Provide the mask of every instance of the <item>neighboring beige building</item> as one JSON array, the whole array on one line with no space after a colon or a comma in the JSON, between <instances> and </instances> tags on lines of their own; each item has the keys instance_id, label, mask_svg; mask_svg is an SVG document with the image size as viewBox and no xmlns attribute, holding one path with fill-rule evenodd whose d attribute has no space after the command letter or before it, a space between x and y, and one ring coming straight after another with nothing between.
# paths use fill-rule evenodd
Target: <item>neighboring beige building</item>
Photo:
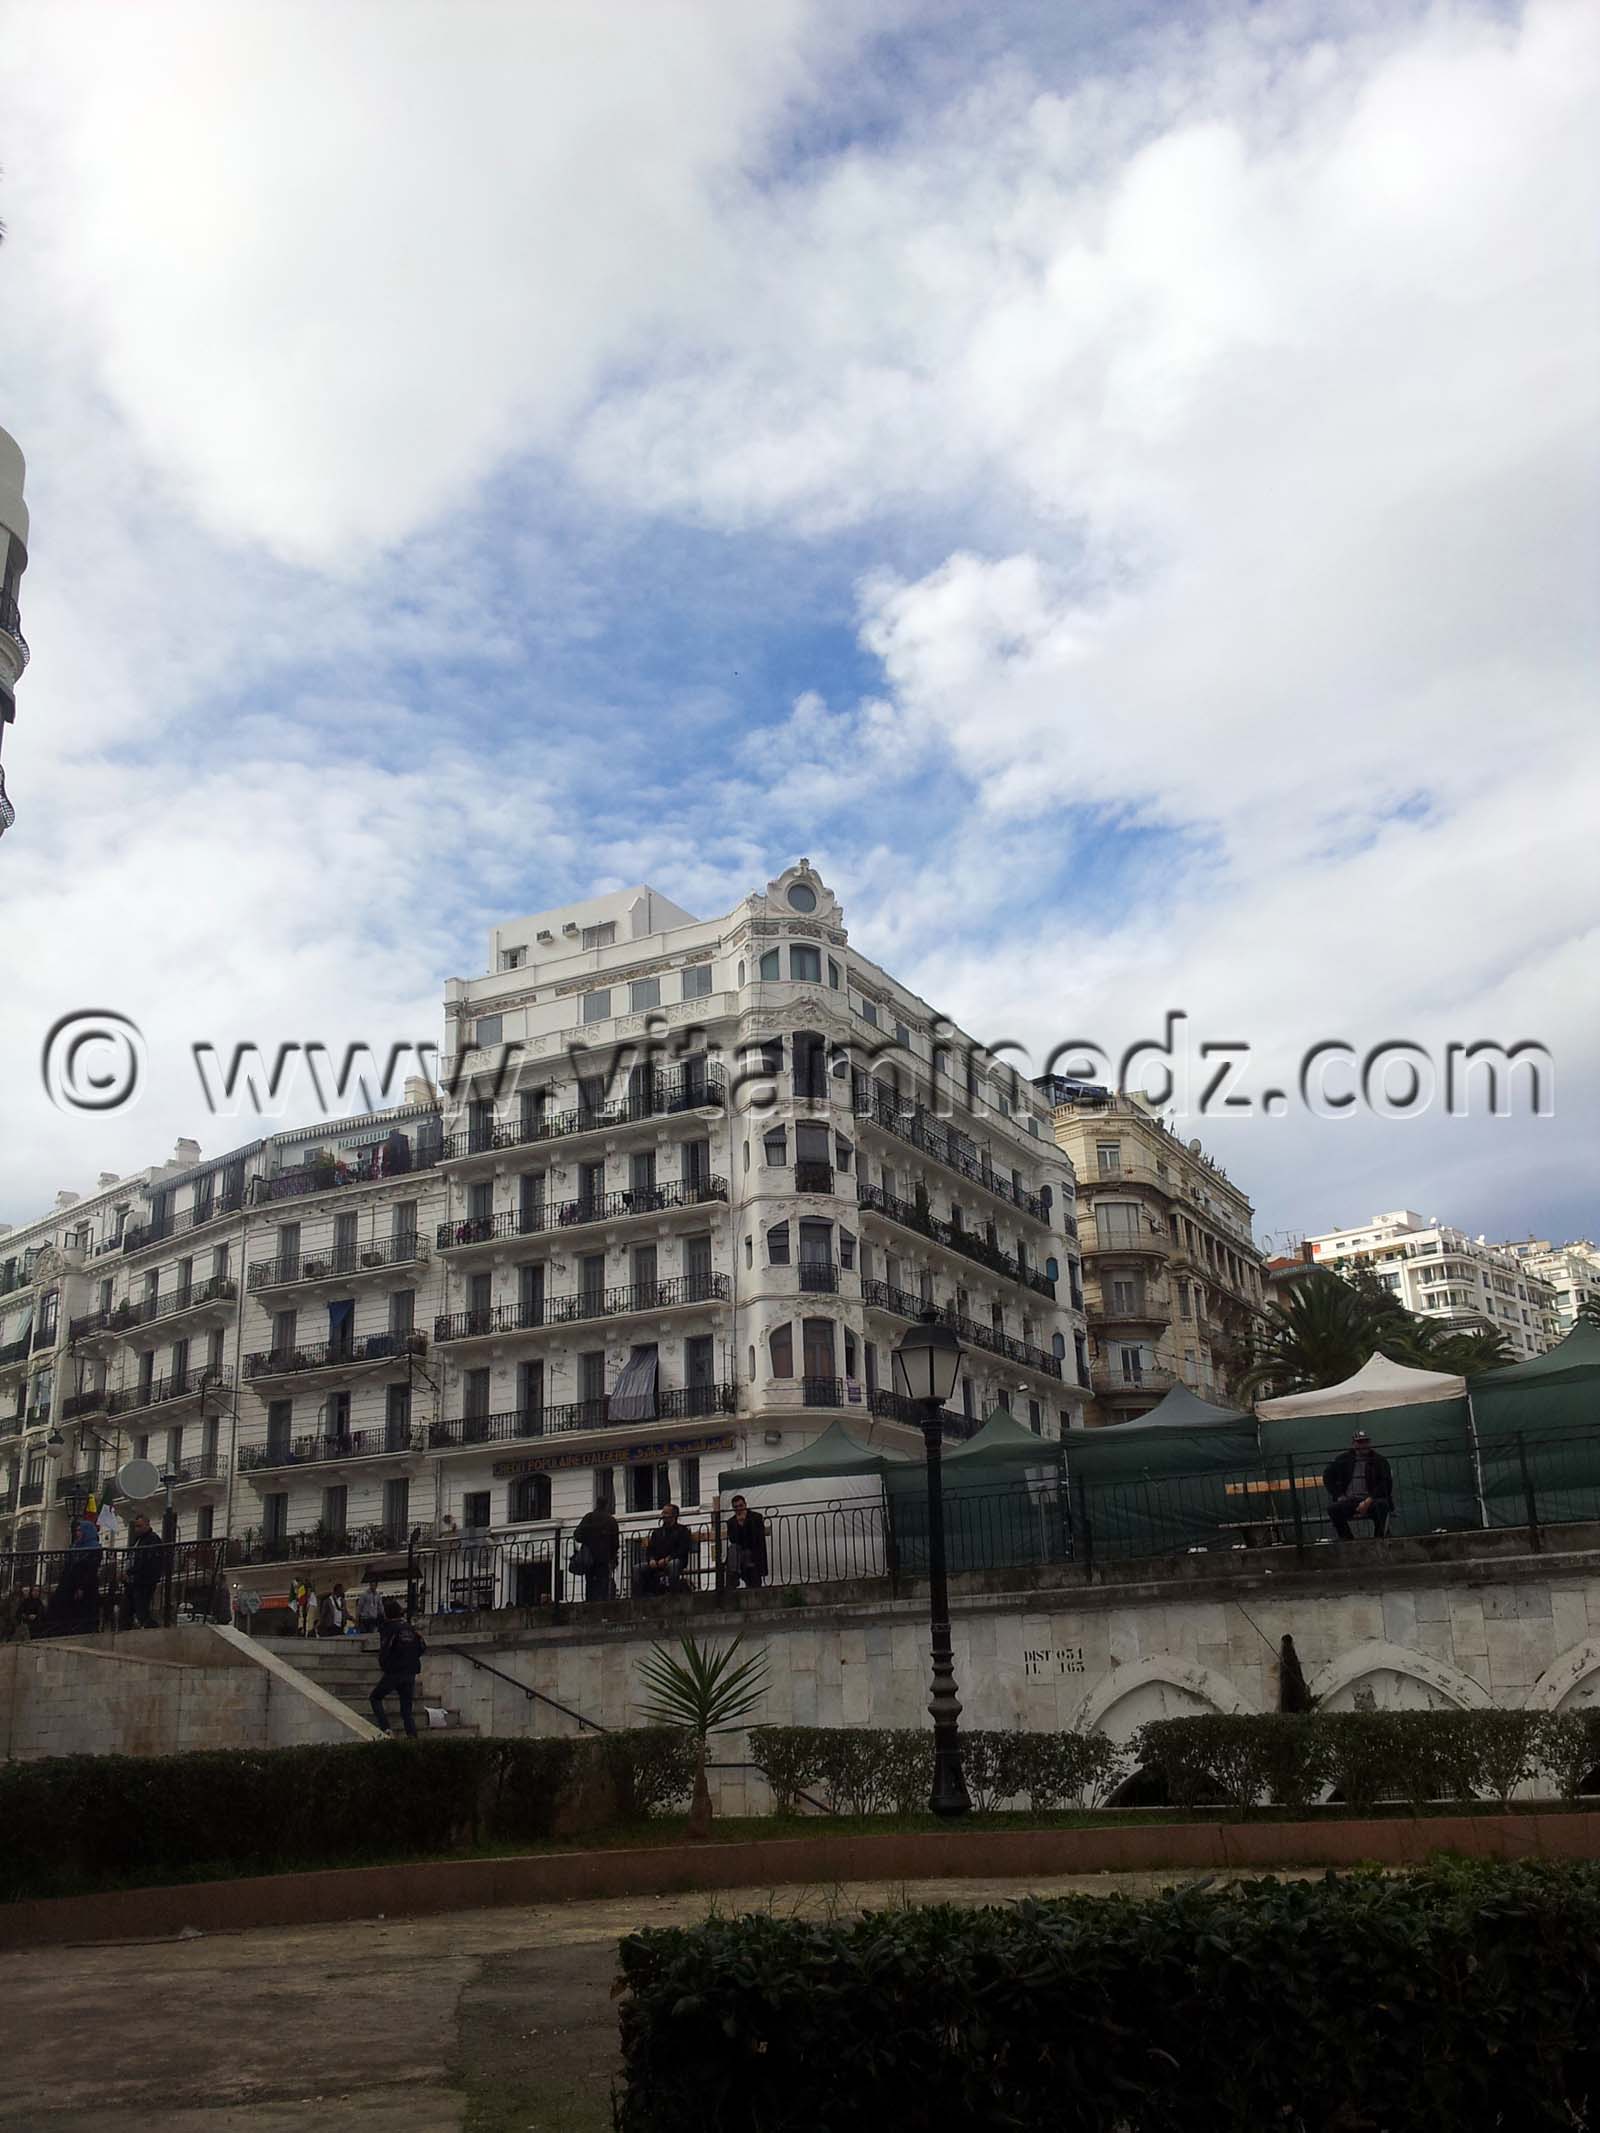
<instances>
[{"instance_id":1,"label":"neighboring beige building","mask_svg":"<svg viewBox=\"0 0 1600 2133\"><path fill-rule=\"evenodd\" d=\"M1252 1236L1252 1203L1193 1139L1185 1144L1138 1095L1121 1095L1097 1085L1046 1079L1037 1085L1053 1103L1053 1135L1078 1175L1079 1233L1091 1354L1092 1422L1111 1422L1149 1411L1177 1381L1206 1399L1225 1404L1234 1399L1249 1336L1263 1304L1262 1258Z\"/></svg>"},{"instance_id":2,"label":"neighboring beige building","mask_svg":"<svg viewBox=\"0 0 1600 2133\"><path fill-rule=\"evenodd\" d=\"M1422 1317L1466 1328L1486 1322L1504 1335L1515 1359L1523 1360L1543 1352L1559 1338L1555 1289L1516 1257L1518 1247L1495 1245L1408 1209L1377 1215L1366 1224L1306 1238L1314 1264L1331 1265L1359 1258L1369 1261L1406 1308Z\"/></svg>"},{"instance_id":3,"label":"neighboring beige building","mask_svg":"<svg viewBox=\"0 0 1600 2133\"><path fill-rule=\"evenodd\" d=\"M1531 1238L1522 1242L1505 1242L1497 1249L1514 1257L1529 1275L1550 1286L1554 1297L1554 1313L1559 1336L1564 1337L1574 1326L1585 1303L1600 1306L1600 1250L1591 1240L1575 1240L1561 1245Z\"/></svg>"}]
</instances>

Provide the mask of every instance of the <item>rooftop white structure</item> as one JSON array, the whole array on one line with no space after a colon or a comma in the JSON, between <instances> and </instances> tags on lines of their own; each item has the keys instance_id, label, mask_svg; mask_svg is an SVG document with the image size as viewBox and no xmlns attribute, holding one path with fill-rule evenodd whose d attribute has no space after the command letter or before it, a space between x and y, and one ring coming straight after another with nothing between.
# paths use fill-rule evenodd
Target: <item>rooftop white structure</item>
<instances>
[{"instance_id":1,"label":"rooftop white structure","mask_svg":"<svg viewBox=\"0 0 1600 2133\"><path fill-rule=\"evenodd\" d=\"M1558 1337L1554 1290L1505 1248L1405 1208L1373 1217L1368 1223L1307 1238L1314 1263L1331 1265L1359 1258L1370 1261L1384 1282L1411 1312L1463 1326L1486 1323L1501 1331L1516 1360L1543 1353Z\"/></svg>"},{"instance_id":2,"label":"rooftop white structure","mask_svg":"<svg viewBox=\"0 0 1600 2133\"><path fill-rule=\"evenodd\" d=\"M1600 1307L1600 1250L1592 1240L1584 1239L1557 1244L1549 1240L1527 1239L1520 1242L1506 1241L1499 1249L1514 1258L1529 1276L1549 1285L1553 1292L1555 1316L1561 1337L1572 1330L1585 1304Z\"/></svg>"}]
</instances>

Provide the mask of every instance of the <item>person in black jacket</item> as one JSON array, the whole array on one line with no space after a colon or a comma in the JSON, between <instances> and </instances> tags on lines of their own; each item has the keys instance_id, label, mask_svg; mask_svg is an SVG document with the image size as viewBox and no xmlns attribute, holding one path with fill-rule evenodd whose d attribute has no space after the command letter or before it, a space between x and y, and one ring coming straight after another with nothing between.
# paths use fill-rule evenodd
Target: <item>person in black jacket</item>
<instances>
[{"instance_id":1,"label":"person in black jacket","mask_svg":"<svg viewBox=\"0 0 1600 2133\"><path fill-rule=\"evenodd\" d=\"M729 1575L733 1582L754 1588L762 1585L768 1573L767 1538L765 1522L760 1513L751 1511L743 1494L732 1498L732 1515L727 1530L727 1558Z\"/></svg>"},{"instance_id":2,"label":"person in black jacket","mask_svg":"<svg viewBox=\"0 0 1600 2133\"><path fill-rule=\"evenodd\" d=\"M414 1693L426 1645L419 1632L406 1620L398 1599L390 1598L384 1602L384 1620L379 1631L380 1679L369 1698L375 1724L387 1735L389 1729L385 1699L391 1690L396 1693L406 1736L416 1738L413 1710Z\"/></svg>"},{"instance_id":3,"label":"person in black jacket","mask_svg":"<svg viewBox=\"0 0 1600 2133\"><path fill-rule=\"evenodd\" d=\"M1394 1508L1392 1474L1388 1463L1375 1451L1366 1432L1358 1429L1353 1435L1349 1449L1334 1459L1325 1470L1324 1483L1330 1497L1329 1516L1340 1540L1351 1540L1350 1522L1353 1517L1372 1518L1374 1538L1383 1537Z\"/></svg>"},{"instance_id":4,"label":"person in black jacket","mask_svg":"<svg viewBox=\"0 0 1600 2133\"><path fill-rule=\"evenodd\" d=\"M680 1521L678 1507L670 1503L663 1507L661 1524L651 1535L646 1547L645 1561L640 1577L640 1590L647 1595L681 1590L693 1548L692 1536Z\"/></svg>"},{"instance_id":5,"label":"person in black jacket","mask_svg":"<svg viewBox=\"0 0 1600 2133\"><path fill-rule=\"evenodd\" d=\"M127 1616L129 1628L154 1627L154 1599L166 1567L166 1550L147 1518L141 1514L135 1517L126 1560Z\"/></svg>"},{"instance_id":6,"label":"person in black jacket","mask_svg":"<svg viewBox=\"0 0 1600 2133\"><path fill-rule=\"evenodd\" d=\"M573 1551L584 1550L583 1567L576 1573L583 1578L585 1601L607 1601L614 1596L614 1574L620 1546L619 1523L609 1502L601 1502L593 1507L579 1522L573 1533Z\"/></svg>"}]
</instances>

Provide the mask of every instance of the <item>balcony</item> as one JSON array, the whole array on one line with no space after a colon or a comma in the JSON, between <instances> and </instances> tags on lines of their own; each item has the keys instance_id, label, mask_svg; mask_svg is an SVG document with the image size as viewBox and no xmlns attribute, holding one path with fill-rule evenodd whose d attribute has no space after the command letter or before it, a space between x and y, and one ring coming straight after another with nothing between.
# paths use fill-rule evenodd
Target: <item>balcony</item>
<instances>
[{"instance_id":1,"label":"balcony","mask_svg":"<svg viewBox=\"0 0 1600 2133\"><path fill-rule=\"evenodd\" d=\"M0 1298L26 1290L33 1285L32 1272L20 1270L9 1274L0 1273Z\"/></svg>"},{"instance_id":2,"label":"balcony","mask_svg":"<svg viewBox=\"0 0 1600 2133\"><path fill-rule=\"evenodd\" d=\"M35 1325L32 1331L30 1345L33 1352L54 1348L57 1342L59 1327L58 1320L53 1317L46 1322Z\"/></svg>"},{"instance_id":3,"label":"balcony","mask_svg":"<svg viewBox=\"0 0 1600 2133\"><path fill-rule=\"evenodd\" d=\"M44 1501L45 1480L41 1477L36 1480L26 1480L21 1483L18 1495L19 1506L25 1508L41 1505Z\"/></svg>"},{"instance_id":4,"label":"balcony","mask_svg":"<svg viewBox=\"0 0 1600 2133\"><path fill-rule=\"evenodd\" d=\"M31 1352L31 1341L29 1336L25 1334L19 1338L0 1346L0 1369L24 1363Z\"/></svg>"},{"instance_id":5,"label":"balcony","mask_svg":"<svg viewBox=\"0 0 1600 2133\"><path fill-rule=\"evenodd\" d=\"M245 1357L244 1375L246 1382L324 1371L344 1370L360 1364L403 1360L406 1356L426 1352L426 1335L413 1331L404 1333L384 1332L353 1338L300 1345L292 1349L255 1351Z\"/></svg>"},{"instance_id":6,"label":"balcony","mask_svg":"<svg viewBox=\"0 0 1600 2133\"><path fill-rule=\"evenodd\" d=\"M18 1411L0 1417L0 1439L20 1435L24 1426L24 1415Z\"/></svg>"},{"instance_id":7,"label":"balcony","mask_svg":"<svg viewBox=\"0 0 1600 2133\"><path fill-rule=\"evenodd\" d=\"M124 1255L129 1255L179 1236L190 1234L241 1212L246 1204L246 1192L242 1187L219 1194L198 1206L142 1223L128 1225L120 1241L120 1248Z\"/></svg>"},{"instance_id":8,"label":"balcony","mask_svg":"<svg viewBox=\"0 0 1600 2133\"><path fill-rule=\"evenodd\" d=\"M868 1394L869 1410L875 1418L892 1420L920 1430L923 1426L923 1414L919 1404L892 1390L876 1389ZM964 1441L975 1435L982 1425L977 1419L949 1409L941 1409L941 1435L947 1439Z\"/></svg>"},{"instance_id":9,"label":"balcony","mask_svg":"<svg viewBox=\"0 0 1600 2133\"><path fill-rule=\"evenodd\" d=\"M92 1473L65 1474L57 1476L53 1487L53 1500L58 1504L93 1494L99 1497L102 1485L100 1475Z\"/></svg>"},{"instance_id":10,"label":"balcony","mask_svg":"<svg viewBox=\"0 0 1600 2133\"><path fill-rule=\"evenodd\" d=\"M432 1540L434 1529L431 1521L419 1521L393 1527L374 1524L333 1534L319 1527L295 1534L261 1536L246 1543L230 1544L230 1561L246 1566L287 1562L352 1561L368 1557L406 1555L413 1531L421 1541Z\"/></svg>"},{"instance_id":11,"label":"balcony","mask_svg":"<svg viewBox=\"0 0 1600 2133\"><path fill-rule=\"evenodd\" d=\"M101 1309L72 1317L69 1321L69 1345L104 1334L110 1330L111 1310Z\"/></svg>"},{"instance_id":12,"label":"balcony","mask_svg":"<svg viewBox=\"0 0 1600 2133\"><path fill-rule=\"evenodd\" d=\"M112 1417L191 1398L201 1398L208 1390L231 1388L234 1373L227 1367L216 1369L197 1365L185 1371L110 1393L106 1396L105 1412Z\"/></svg>"},{"instance_id":13,"label":"balcony","mask_svg":"<svg viewBox=\"0 0 1600 2133\"><path fill-rule=\"evenodd\" d=\"M878 1280L862 1279L863 1300L866 1305L909 1320L918 1320L930 1308L935 1311L939 1322L955 1330L963 1342L1058 1380L1063 1377L1062 1360L1030 1343L1006 1335L969 1318L949 1306L929 1303L919 1296Z\"/></svg>"},{"instance_id":14,"label":"balcony","mask_svg":"<svg viewBox=\"0 0 1600 2133\"><path fill-rule=\"evenodd\" d=\"M469 1127L444 1139L440 1161L452 1164L513 1149L603 1132L726 1105L726 1082L722 1069L708 1065L702 1069L661 1075L628 1096L601 1106L584 1105L562 1113L547 1113L524 1122Z\"/></svg>"},{"instance_id":15,"label":"balcony","mask_svg":"<svg viewBox=\"0 0 1600 2133\"><path fill-rule=\"evenodd\" d=\"M418 1233L410 1232L388 1240L320 1250L308 1249L299 1254L251 1263L247 1272L247 1286L251 1293L298 1287L424 1263L428 1254Z\"/></svg>"},{"instance_id":16,"label":"balcony","mask_svg":"<svg viewBox=\"0 0 1600 2133\"><path fill-rule=\"evenodd\" d=\"M572 1432L605 1429L647 1430L662 1422L678 1422L737 1413L737 1386L731 1382L658 1391L652 1416L613 1416L611 1395L558 1405L460 1417L433 1425L427 1430L430 1449L448 1450L504 1442L520 1442Z\"/></svg>"},{"instance_id":17,"label":"balcony","mask_svg":"<svg viewBox=\"0 0 1600 2133\"><path fill-rule=\"evenodd\" d=\"M798 1160L794 1166L794 1183L796 1192L815 1194L832 1194L835 1190L835 1173L831 1163Z\"/></svg>"},{"instance_id":18,"label":"balcony","mask_svg":"<svg viewBox=\"0 0 1600 2133\"><path fill-rule=\"evenodd\" d=\"M923 1202L907 1202L858 1178L857 1185L857 1206L880 1214L983 1267L995 1275L1025 1287L1053 1302L1056 1284L1027 1267L987 1239L934 1216Z\"/></svg>"},{"instance_id":19,"label":"balcony","mask_svg":"<svg viewBox=\"0 0 1600 2133\"><path fill-rule=\"evenodd\" d=\"M177 1466L163 1466L163 1472L171 1472L177 1489L219 1485L228 1480L230 1464L227 1454L212 1452L199 1454L180 1461Z\"/></svg>"},{"instance_id":20,"label":"balcony","mask_svg":"<svg viewBox=\"0 0 1600 2133\"><path fill-rule=\"evenodd\" d=\"M845 1380L840 1378L804 1376L800 1381L801 1404L808 1408L841 1408L847 1405Z\"/></svg>"},{"instance_id":21,"label":"balcony","mask_svg":"<svg viewBox=\"0 0 1600 2133\"><path fill-rule=\"evenodd\" d=\"M105 1330L113 1334L122 1334L160 1322L233 1304L237 1297L237 1284L231 1276L220 1275L177 1287L167 1292L116 1304L108 1314L90 1314L96 1318L105 1317Z\"/></svg>"},{"instance_id":22,"label":"balcony","mask_svg":"<svg viewBox=\"0 0 1600 2133\"><path fill-rule=\"evenodd\" d=\"M840 1286L840 1268L835 1262L802 1258L797 1265L800 1292L821 1294L836 1293Z\"/></svg>"},{"instance_id":23,"label":"balcony","mask_svg":"<svg viewBox=\"0 0 1600 2133\"><path fill-rule=\"evenodd\" d=\"M379 1428L352 1431L340 1436L312 1435L298 1437L285 1444L269 1444L241 1448L238 1461L240 1473L349 1462L406 1453L419 1448L413 1441L413 1427L407 1423Z\"/></svg>"},{"instance_id":24,"label":"balcony","mask_svg":"<svg viewBox=\"0 0 1600 2133\"><path fill-rule=\"evenodd\" d=\"M1096 1397L1114 1404L1130 1401L1155 1403L1168 1392L1175 1381L1170 1372L1154 1367L1131 1373L1119 1364L1095 1363L1091 1371L1091 1381Z\"/></svg>"},{"instance_id":25,"label":"balcony","mask_svg":"<svg viewBox=\"0 0 1600 2133\"><path fill-rule=\"evenodd\" d=\"M1018 1187L995 1171L984 1158L971 1156L951 1143L949 1131L937 1117L879 1088L868 1076L855 1076L853 1095L853 1114L903 1141L1039 1223L1048 1225L1049 1215L1042 1196Z\"/></svg>"},{"instance_id":26,"label":"balcony","mask_svg":"<svg viewBox=\"0 0 1600 2133\"><path fill-rule=\"evenodd\" d=\"M602 1290L581 1291L574 1295L440 1315L435 1322L434 1338L438 1344L536 1330L574 1323L726 1301L730 1293L729 1276L712 1272Z\"/></svg>"},{"instance_id":27,"label":"balcony","mask_svg":"<svg viewBox=\"0 0 1600 2133\"><path fill-rule=\"evenodd\" d=\"M109 1395L105 1386L84 1389L63 1398L60 1411L61 1421L66 1422L106 1411Z\"/></svg>"},{"instance_id":28,"label":"balcony","mask_svg":"<svg viewBox=\"0 0 1600 2133\"><path fill-rule=\"evenodd\" d=\"M1112 1328L1126 1327L1135 1331L1153 1328L1164 1329L1172 1319L1172 1307L1152 1297L1141 1296L1128 1303L1103 1302L1095 1307L1092 1315L1094 1326Z\"/></svg>"},{"instance_id":29,"label":"balcony","mask_svg":"<svg viewBox=\"0 0 1600 2133\"><path fill-rule=\"evenodd\" d=\"M1179 1248L1173 1245L1164 1230L1145 1220L1136 1230L1106 1235L1096 1219L1091 1235L1084 1237L1081 1248L1084 1259L1091 1262L1112 1258L1135 1258L1153 1260L1165 1265Z\"/></svg>"},{"instance_id":30,"label":"balcony","mask_svg":"<svg viewBox=\"0 0 1600 2133\"><path fill-rule=\"evenodd\" d=\"M485 1216L468 1216L437 1225L436 1248L443 1252L454 1252L509 1239L565 1232L572 1229L728 1202L727 1180L713 1176L649 1188L573 1198L564 1202L538 1203L525 1214L515 1209Z\"/></svg>"}]
</instances>

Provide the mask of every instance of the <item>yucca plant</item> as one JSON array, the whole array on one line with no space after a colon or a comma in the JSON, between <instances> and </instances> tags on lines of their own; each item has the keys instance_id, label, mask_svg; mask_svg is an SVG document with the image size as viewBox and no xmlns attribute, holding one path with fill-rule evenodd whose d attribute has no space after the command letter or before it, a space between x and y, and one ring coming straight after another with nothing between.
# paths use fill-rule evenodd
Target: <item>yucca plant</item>
<instances>
[{"instance_id":1,"label":"yucca plant","mask_svg":"<svg viewBox=\"0 0 1600 2133\"><path fill-rule=\"evenodd\" d=\"M732 1730L762 1701L767 1685L768 1655L763 1651L737 1662L742 1636L724 1648L702 1647L695 1638L681 1638L678 1655L657 1644L639 1664L639 1673L651 1696L643 1709L646 1722L688 1732L695 1743L695 1781L689 1823L690 1835L708 1834L712 1810L705 1769L710 1735Z\"/></svg>"}]
</instances>

